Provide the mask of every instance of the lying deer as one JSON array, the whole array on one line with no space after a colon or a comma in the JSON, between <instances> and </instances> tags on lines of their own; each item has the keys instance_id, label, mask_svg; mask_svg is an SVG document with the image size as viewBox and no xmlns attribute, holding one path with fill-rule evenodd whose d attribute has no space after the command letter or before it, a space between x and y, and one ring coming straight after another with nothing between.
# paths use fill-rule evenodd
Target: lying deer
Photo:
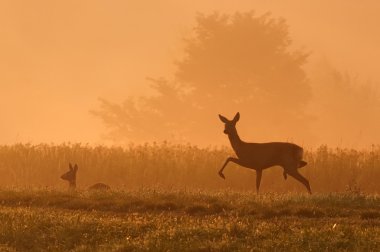
<instances>
[{"instance_id":1,"label":"lying deer","mask_svg":"<svg viewBox=\"0 0 380 252\"><path fill-rule=\"evenodd\" d=\"M298 169L306 165L308 163L302 160L303 154L303 148L295 144L283 142L257 143L248 143L241 140L236 129L236 123L239 121L240 115L238 112L232 120L229 120L223 116L219 115L220 120L225 124L225 128L224 133L227 134L233 149L237 156L237 158L231 157L228 158L218 173L224 180L225 178L223 171L229 161L235 163L244 167L256 170L256 188L258 194L263 170L273 166L281 166L284 170L283 175L286 180L287 178L287 174L291 176L303 184L311 195L311 187L310 189L309 181L298 172Z\"/></svg>"},{"instance_id":2,"label":"lying deer","mask_svg":"<svg viewBox=\"0 0 380 252\"><path fill-rule=\"evenodd\" d=\"M78 165L76 164L75 163L74 168L70 162L69 165L69 171L65 173L61 176L61 179L66 180L69 182L69 188L71 189L75 189L76 187L76 176L78 169ZM110 186L107 185L103 183L96 183L88 188L88 190L102 190L100 191L110 190Z\"/></svg>"}]
</instances>

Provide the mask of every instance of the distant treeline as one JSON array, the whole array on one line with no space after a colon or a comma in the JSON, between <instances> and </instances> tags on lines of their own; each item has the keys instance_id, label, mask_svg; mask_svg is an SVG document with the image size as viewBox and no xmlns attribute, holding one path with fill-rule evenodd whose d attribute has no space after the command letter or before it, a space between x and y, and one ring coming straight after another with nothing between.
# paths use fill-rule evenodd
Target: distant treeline
<instances>
[{"instance_id":1,"label":"distant treeline","mask_svg":"<svg viewBox=\"0 0 380 252\"><path fill-rule=\"evenodd\" d=\"M63 189L68 188L66 182L60 179L60 175L67 171L69 162L78 164L77 184L78 188L84 188L96 182L103 182L108 184L114 189L124 190L141 188L180 189L199 189L216 190L220 189L243 190L255 190L255 171L229 163L225 171L226 180L222 179L216 174L227 157L233 154L231 149L226 147L216 147L202 148L190 145L177 145L164 142L122 147L91 146L81 144L41 145L21 144L0 146L0 187L42 187ZM310 181L313 192L334 192L338 191L367 192L380 192L380 146L373 146L366 150L361 150L337 148L332 149L327 146L321 146L316 149L306 150L304 159L308 162L307 166L299 169ZM290 177L285 181L282 175L282 169L277 167L263 171L262 192L305 192L304 188Z\"/></svg>"}]
</instances>

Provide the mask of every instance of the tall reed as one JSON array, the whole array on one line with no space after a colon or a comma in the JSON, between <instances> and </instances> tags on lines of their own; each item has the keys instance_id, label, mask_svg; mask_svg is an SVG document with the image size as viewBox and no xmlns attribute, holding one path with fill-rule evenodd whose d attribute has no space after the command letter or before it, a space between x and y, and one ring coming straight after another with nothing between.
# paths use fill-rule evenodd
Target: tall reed
<instances>
[{"instance_id":1,"label":"tall reed","mask_svg":"<svg viewBox=\"0 0 380 252\"><path fill-rule=\"evenodd\" d=\"M69 162L76 163L80 166L77 177L78 188L83 188L95 182L103 182L109 184L116 189L156 188L175 189L183 188L216 190L218 189L255 190L255 172L230 163L225 172L226 180L222 180L216 173L228 156L233 154L230 148L224 147L215 147L201 148L190 145L177 145L164 142L122 147L93 146L77 143L69 143L57 145L51 144L42 144L38 145L24 144L6 145L0 146L0 187L33 187L66 188L66 184L59 176L67 170ZM333 192L337 191L380 192L380 146L373 146L366 150L331 148L327 146L321 146L314 150L306 150L304 159L309 163L299 171L308 178L314 192ZM304 188L290 177L285 181L280 167L266 169L263 173L262 192L270 191L283 192L294 191L305 192Z\"/></svg>"}]
</instances>

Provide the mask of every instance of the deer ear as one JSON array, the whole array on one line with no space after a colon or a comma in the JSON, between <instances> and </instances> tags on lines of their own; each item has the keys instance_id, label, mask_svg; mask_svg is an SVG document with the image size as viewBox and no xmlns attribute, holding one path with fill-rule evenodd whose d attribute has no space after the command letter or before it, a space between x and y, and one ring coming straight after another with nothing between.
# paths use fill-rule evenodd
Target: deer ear
<instances>
[{"instance_id":1,"label":"deer ear","mask_svg":"<svg viewBox=\"0 0 380 252\"><path fill-rule=\"evenodd\" d=\"M238 111L237 113L233 119L233 123L234 121L235 123L239 121L240 117L240 113Z\"/></svg>"},{"instance_id":2,"label":"deer ear","mask_svg":"<svg viewBox=\"0 0 380 252\"><path fill-rule=\"evenodd\" d=\"M219 116L220 120L224 123L228 123L230 121L228 119L223 116L219 114Z\"/></svg>"},{"instance_id":3,"label":"deer ear","mask_svg":"<svg viewBox=\"0 0 380 252\"><path fill-rule=\"evenodd\" d=\"M71 163L69 163L69 170L72 171L73 169L73 167Z\"/></svg>"},{"instance_id":4,"label":"deer ear","mask_svg":"<svg viewBox=\"0 0 380 252\"><path fill-rule=\"evenodd\" d=\"M78 170L78 166L79 165L75 164L74 169L74 171L77 171Z\"/></svg>"}]
</instances>

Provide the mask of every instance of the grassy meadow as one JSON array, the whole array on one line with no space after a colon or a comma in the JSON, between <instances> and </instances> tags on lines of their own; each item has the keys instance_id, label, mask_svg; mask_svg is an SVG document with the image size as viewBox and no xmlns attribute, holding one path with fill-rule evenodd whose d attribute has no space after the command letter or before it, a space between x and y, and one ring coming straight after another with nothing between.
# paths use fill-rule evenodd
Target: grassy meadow
<instances>
[{"instance_id":1,"label":"grassy meadow","mask_svg":"<svg viewBox=\"0 0 380 252\"><path fill-rule=\"evenodd\" d=\"M380 197L376 195L363 195L351 193L337 194L318 194L311 196L304 194L266 194L260 195L250 192L163 191L147 190L95 193L86 191L70 192L40 190L0 191L0 212L0 249L6 251L149 251L337 251L378 251L380 247Z\"/></svg>"},{"instance_id":2,"label":"grassy meadow","mask_svg":"<svg viewBox=\"0 0 380 252\"><path fill-rule=\"evenodd\" d=\"M258 196L255 192L255 172L231 164L225 169L226 181L220 178L216 173L227 157L232 154L229 148L200 148L189 145L162 144L131 145L125 148L99 146L95 147L78 144L46 145L23 145L0 146L0 251L230 251L380 251L380 245L380 147L374 146L367 150L333 149L323 146L314 150L306 150L304 159L310 164L300 170L310 181L314 195L308 195L302 185L290 178L283 180L281 168L274 168L264 171L261 192ZM69 162L78 164L77 191L70 191L66 182L58 177L67 170ZM92 192L85 189L96 181L109 184L113 190L106 192Z\"/></svg>"}]
</instances>

